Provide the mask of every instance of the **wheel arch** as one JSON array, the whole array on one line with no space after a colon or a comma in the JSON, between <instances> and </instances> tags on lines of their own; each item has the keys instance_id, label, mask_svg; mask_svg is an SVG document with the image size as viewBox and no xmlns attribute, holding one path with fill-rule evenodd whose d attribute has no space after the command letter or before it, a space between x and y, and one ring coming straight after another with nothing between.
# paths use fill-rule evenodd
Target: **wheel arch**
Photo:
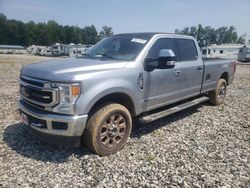
<instances>
[{"instance_id":1,"label":"wheel arch","mask_svg":"<svg viewBox=\"0 0 250 188\"><path fill-rule=\"evenodd\" d=\"M136 112L135 105L131 97L125 93L119 92L115 92L117 93L111 93L104 96L97 100L94 104L90 109L89 114L90 116L94 114L96 111L97 110L102 107L106 104L111 103L117 103L124 106L128 109L131 114L131 116L136 116Z\"/></svg>"},{"instance_id":2,"label":"wheel arch","mask_svg":"<svg viewBox=\"0 0 250 188\"><path fill-rule=\"evenodd\" d=\"M221 79L227 80L226 81L227 85L229 85L229 73L227 72L223 72L223 73L220 78Z\"/></svg>"}]
</instances>

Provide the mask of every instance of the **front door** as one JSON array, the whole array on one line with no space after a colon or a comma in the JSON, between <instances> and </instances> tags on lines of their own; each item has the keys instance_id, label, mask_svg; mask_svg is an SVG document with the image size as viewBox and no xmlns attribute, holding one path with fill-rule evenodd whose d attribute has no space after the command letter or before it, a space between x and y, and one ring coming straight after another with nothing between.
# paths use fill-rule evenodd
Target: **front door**
<instances>
[{"instance_id":1,"label":"front door","mask_svg":"<svg viewBox=\"0 0 250 188\"><path fill-rule=\"evenodd\" d=\"M160 38L155 42L151 48L148 53L147 58L157 59L159 53L161 49L170 49L174 52L177 57L177 61L174 68L170 69L156 69L150 72L144 72L145 76L144 101L144 110L149 110L182 100L189 97L199 94L201 88L202 76L203 76L202 67L197 59L197 51L193 40L180 39L166 38ZM194 49L190 48L190 46L181 46L183 45L193 45Z\"/></svg>"}]
</instances>

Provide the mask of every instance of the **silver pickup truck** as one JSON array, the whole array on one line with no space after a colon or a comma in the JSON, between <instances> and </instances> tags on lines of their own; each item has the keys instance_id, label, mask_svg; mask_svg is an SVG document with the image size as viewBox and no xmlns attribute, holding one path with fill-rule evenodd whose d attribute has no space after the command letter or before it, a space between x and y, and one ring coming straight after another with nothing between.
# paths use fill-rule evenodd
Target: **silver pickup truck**
<instances>
[{"instance_id":1,"label":"silver pickup truck","mask_svg":"<svg viewBox=\"0 0 250 188\"><path fill-rule=\"evenodd\" d=\"M134 117L144 124L163 117L170 114L193 106L205 101L210 100L211 105L219 105L224 101L227 86L233 82L236 65L233 60L214 60L204 62L201 57L201 53L197 42L193 37L180 35L161 33L131 33L114 35L104 39L91 48L80 58L69 58L31 64L22 68L20 76L20 94L19 109L24 123L29 126L32 131L43 140L57 144L75 146L83 143L91 150L100 155L110 155L120 150L126 143L130 134Z\"/></svg>"}]
</instances>

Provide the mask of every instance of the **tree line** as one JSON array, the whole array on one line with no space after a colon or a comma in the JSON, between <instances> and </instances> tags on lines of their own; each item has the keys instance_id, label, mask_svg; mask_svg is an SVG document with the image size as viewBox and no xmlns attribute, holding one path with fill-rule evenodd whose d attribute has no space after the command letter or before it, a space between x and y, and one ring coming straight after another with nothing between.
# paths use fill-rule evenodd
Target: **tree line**
<instances>
[{"instance_id":1,"label":"tree line","mask_svg":"<svg viewBox=\"0 0 250 188\"><path fill-rule=\"evenodd\" d=\"M98 33L94 25L88 26L81 28L77 26L63 26L52 20L51 20L46 23L36 23L32 21L25 23L17 20L7 19L4 14L0 14L0 44L29 46L34 44L35 45L42 45L47 46L51 45L55 43L66 43L64 44L74 43L79 44L77 43L88 44L94 44L100 40L105 37L113 34L112 27L106 26L103 27L101 32Z\"/></svg>"},{"instance_id":2,"label":"tree line","mask_svg":"<svg viewBox=\"0 0 250 188\"><path fill-rule=\"evenodd\" d=\"M200 23L196 28L196 26L186 27L185 28L181 30L177 29L176 28L175 33L179 34L183 34L192 36L196 38L198 42L200 47L207 46L213 44L218 44L216 45L225 44L232 44L234 43L239 44L243 44L245 43L245 39L244 35L239 37L234 26L226 27L225 26L215 29L209 26L207 26L203 27Z\"/></svg>"},{"instance_id":3,"label":"tree line","mask_svg":"<svg viewBox=\"0 0 250 188\"><path fill-rule=\"evenodd\" d=\"M32 21L25 23L21 21L11 19L7 19L5 15L0 13L0 44L20 45L24 46L35 45L43 45L47 46L51 45L55 43L62 43L67 44L71 43L94 44L103 38L112 35L113 31L112 27L107 26L103 26L102 31L98 33L94 25L88 26L82 28L77 26L63 26L52 20L51 20L46 23L36 23ZM201 47L213 44L227 44L232 43L245 44L245 36L238 36L235 26L225 27L225 26L215 29L209 26L204 27L200 24L197 26L186 27L182 30L176 29L174 33L180 34L184 34L194 36L198 42Z\"/></svg>"}]
</instances>

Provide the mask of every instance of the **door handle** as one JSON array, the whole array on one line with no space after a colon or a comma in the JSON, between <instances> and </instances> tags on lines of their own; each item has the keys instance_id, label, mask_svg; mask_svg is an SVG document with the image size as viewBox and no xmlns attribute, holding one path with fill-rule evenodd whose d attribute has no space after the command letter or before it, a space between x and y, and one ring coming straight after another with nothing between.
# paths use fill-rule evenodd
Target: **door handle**
<instances>
[{"instance_id":1,"label":"door handle","mask_svg":"<svg viewBox=\"0 0 250 188\"><path fill-rule=\"evenodd\" d=\"M178 69L179 70L174 71L175 76L179 76L182 72L182 71Z\"/></svg>"},{"instance_id":2,"label":"door handle","mask_svg":"<svg viewBox=\"0 0 250 188\"><path fill-rule=\"evenodd\" d=\"M204 69L202 67L198 67L197 69L198 71L202 71Z\"/></svg>"}]
</instances>

